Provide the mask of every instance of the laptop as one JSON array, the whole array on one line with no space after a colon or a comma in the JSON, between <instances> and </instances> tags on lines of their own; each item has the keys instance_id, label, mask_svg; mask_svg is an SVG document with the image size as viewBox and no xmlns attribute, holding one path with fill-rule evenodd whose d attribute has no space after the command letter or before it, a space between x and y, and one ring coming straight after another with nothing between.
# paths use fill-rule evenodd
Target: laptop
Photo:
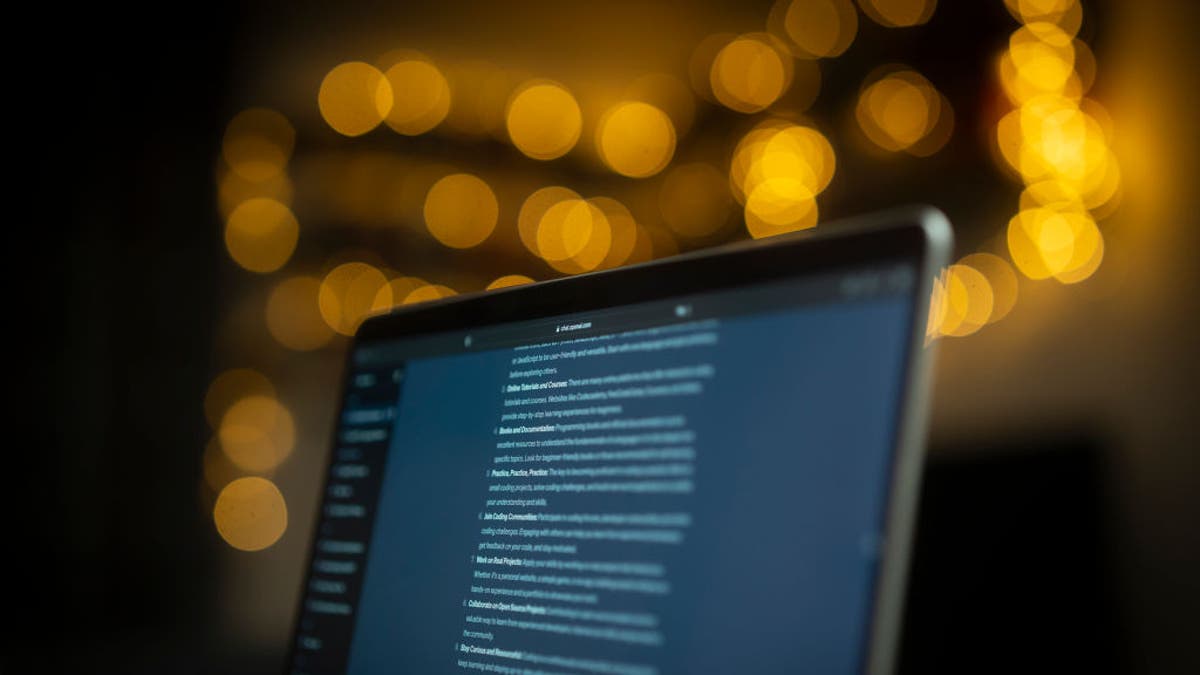
<instances>
[{"instance_id":1,"label":"laptop","mask_svg":"<svg viewBox=\"0 0 1200 675\"><path fill-rule=\"evenodd\" d=\"M947 261L952 239L948 221L933 209L915 208L618 269L408 307L364 321L350 347L338 419L287 666L287 673L587 673L617 675L684 673L886 673L892 670L922 458L926 319L933 280Z\"/></svg>"}]
</instances>

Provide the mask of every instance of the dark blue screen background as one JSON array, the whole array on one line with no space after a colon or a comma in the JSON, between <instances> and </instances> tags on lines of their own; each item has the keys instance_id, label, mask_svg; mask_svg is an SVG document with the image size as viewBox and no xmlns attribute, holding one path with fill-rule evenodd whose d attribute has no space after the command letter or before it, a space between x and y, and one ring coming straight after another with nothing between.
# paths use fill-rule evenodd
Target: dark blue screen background
<instances>
[{"instance_id":1,"label":"dark blue screen background","mask_svg":"<svg viewBox=\"0 0 1200 675\"><path fill-rule=\"evenodd\" d=\"M683 544L662 553L673 591L655 602L666 643L658 647L592 641L582 656L654 664L664 673L797 672L850 673L861 666L901 387L909 317L907 298L895 297L861 302L807 306L784 312L720 320L718 344L702 354L717 369L703 396L646 402L642 411L686 415L696 435L695 492L689 502L694 521ZM474 553L496 440L494 435L513 349L410 360L388 457L351 652L349 672L459 672L454 647L461 637ZM577 371L610 372L695 364L698 353L679 351L629 354L576 364ZM548 634L534 636L540 652L580 652L580 640ZM647 497L598 494L588 497L594 510L630 510L626 503Z\"/></svg>"}]
</instances>

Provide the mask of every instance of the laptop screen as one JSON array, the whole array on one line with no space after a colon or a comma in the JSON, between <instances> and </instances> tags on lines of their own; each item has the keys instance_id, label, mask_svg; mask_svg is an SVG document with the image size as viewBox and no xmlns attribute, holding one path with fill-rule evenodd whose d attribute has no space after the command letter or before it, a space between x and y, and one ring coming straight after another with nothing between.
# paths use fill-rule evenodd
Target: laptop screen
<instances>
[{"instance_id":1,"label":"laptop screen","mask_svg":"<svg viewBox=\"0 0 1200 675\"><path fill-rule=\"evenodd\" d=\"M863 669L913 322L914 265L884 264L529 321L358 342L354 347L290 665L291 673L463 672L616 674L770 672L850 673Z\"/></svg>"}]
</instances>

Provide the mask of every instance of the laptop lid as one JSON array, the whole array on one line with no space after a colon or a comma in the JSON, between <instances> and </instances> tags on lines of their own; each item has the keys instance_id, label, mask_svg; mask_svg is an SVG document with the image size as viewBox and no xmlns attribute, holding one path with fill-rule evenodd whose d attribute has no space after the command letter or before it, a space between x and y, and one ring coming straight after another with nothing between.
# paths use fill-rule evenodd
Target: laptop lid
<instances>
[{"instance_id":1,"label":"laptop lid","mask_svg":"<svg viewBox=\"0 0 1200 675\"><path fill-rule=\"evenodd\" d=\"M526 673L885 673L891 669L921 462L925 326L932 281L949 254L951 233L941 213L916 208L823 227L819 230L730 246L643 265L411 307L365 321L349 350L342 401L287 669L289 673L457 672Z\"/></svg>"}]
</instances>

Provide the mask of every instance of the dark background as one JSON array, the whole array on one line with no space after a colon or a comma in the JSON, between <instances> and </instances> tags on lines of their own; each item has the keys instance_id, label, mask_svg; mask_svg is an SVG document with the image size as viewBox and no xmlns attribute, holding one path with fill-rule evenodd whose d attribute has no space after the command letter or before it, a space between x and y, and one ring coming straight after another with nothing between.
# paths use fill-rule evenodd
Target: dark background
<instances>
[{"instance_id":1,"label":"dark background","mask_svg":"<svg viewBox=\"0 0 1200 675\"><path fill-rule=\"evenodd\" d=\"M9 138L16 140L14 212L8 224L9 320L16 371L10 469L12 532L6 551L11 619L0 664L5 672L273 672L279 669L321 457L299 465L287 542L252 558L227 551L199 503L200 452L207 435L200 400L213 375L227 365L213 341L231 290L214 199L213 166L225 122L248 101L249 72L270 72L272 49L299 51L326 31L335 10L340 31L369 26L379 13L412 8L368 5L341 8L212 5L171 16L105 8L25 10L9 28L32 39L11 60ZM1200 200L1196 195L1196 11L1185 2L1086 3L1106 103L1121 126L1128 193L1110 266L1121 273L1081 288L1053 288L1033 297L1010 319L973 338L941 344L928 471L901 664L902 672L1062 671L1185 673L1200 671L1194 644L1200 609L1196 434ZM844 184L836 215L919 198L947 209L966 251L1003 217L986 213L1007 187L989 173L929 171L892 186ZM970 87L976 76L954 68L953 54L1001 44L1011 24L975 41L967 27L985 12L944 0L937 35L910 48L955 86ZM246 631L237 619L252 610L266 617L267 630ZM321 373L330 392L338 374L335 355ZM284 570L277 585L259 584L265 570ZM413 9L435 25L443 10ZM826 90L837 90L839 79L827 72Z\"/></svg>"}]
</instances>

